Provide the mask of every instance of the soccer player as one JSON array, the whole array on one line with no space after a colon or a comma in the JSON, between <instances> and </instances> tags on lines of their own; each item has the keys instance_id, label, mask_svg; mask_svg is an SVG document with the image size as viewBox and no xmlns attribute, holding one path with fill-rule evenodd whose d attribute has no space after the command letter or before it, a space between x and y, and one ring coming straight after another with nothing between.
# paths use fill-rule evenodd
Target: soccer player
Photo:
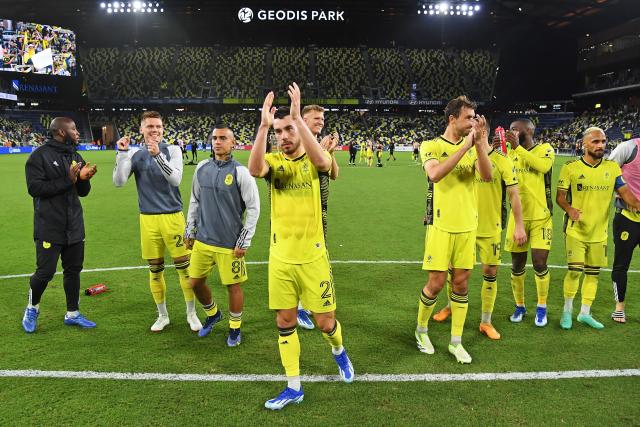
<instances>
[{"instance_id":1,"label":"soccer player","mask_svg":"<svg viewBox=\"0 0 640 427\"><path fill-rule=\"evenodd\" d=\"M413 151L412 158L415 162L419 164L420 162L420 145L421 145L418 141L414 141L412 145L413 147Z\"/></svg>"},{"instance_id":2,"label":"soccer player","mask_svg":"<svg viewBox=\"0 0 640 427\"><path fill-rule=\"evenodd\" d=\"M378 142L375 147L377 163L377 167L381 167L383 166L382 162L383 150L384 148L382 143L380 142Z\"/></svg>"},{"instance_id":3,"label":"soccer player","mask_svg":"<svg viewBox=\"0 0 640 427\"><path fill-rule=\"evenodd\" d=\"M356 143L357 142L354 139L350 140L348 145L349 151L349 165L355 166L355 161L358 150Z\"/></svg>"},{"instance_id":4,"label":"soccer player","mask_svg":"<svg viewBox=\"0 0 640 427\"><path fill-rule=\"evenodd\" d=\"M79 197L87 197L91 188L90 179L96 174L96 167L85 162L76 149L80 136L72 119L64 117L57 117L52 120L49 130L52 137L29 156L25 168L27 188L29 193L33 198L34 212L34 231L33 235L36 251L36 270L29 281L29 299L22 321L23 328L28 334L36 331L41 298L48 284L55 274L58 259L62 258L63 276L63 286L65 291L67 312L64 318L64 325L93 328L97 325L80 314L79 307L80 273L83 267L85 233L82 208Z\"/></svg>"},{"instance_id":5,"label":"soccer player","mask_svg":"<svg viewBox=\"0 0 640 427\"><path fill-rule=\"evenodd\" d=\"M227 341L228 347L235 347L241 343L241 324L244 301L244 296L240 284L248 279L244 256L251 243L259 215L259 194L254 178L250 175L248 169L233 159L231 154L235 144L234 134L228 126L220 125L214 129L211 139L214 158L201 161L194 172L185 236L186 249L192 249L189 272L191 285L207 316L205 323L199 332L199 336L203 337L209 334L216 323L222 319L222 314L212 297L211 290L206 284L206 280L213 267L217 263L221 283L227 287L229 302L229 335ZM243 225L243 217L246 213L246 218Z\"/></svg>"},{"instance_id":6,"label":"soccer player","mask_svg":"<svg viewBox=\"0 0 640 427\"><path fill-rule=\"evenodd\" d=\"M305 306L312 311L317 325L330 345L342 379L346 382L352 382L354 378L354 369L343 346L341 325L335 317L336 298L333 280L326 248L322 220L321 191L319 173L328 172L331 166L331 156L321 148L300 115L300 90L294 82L288 90L291 101L291 110L285 107L277 110L272 106L274 95L272 91L266 96L262 109L261 121L249 161L249 170L254 177L266 177L271 201L269 270L268 275L269 307L276 311L276 321L279 332L278 344L282 363L288 380L287 386L283 392L264 403L267 408L277 410L291 403L300 403L304 396L300 380L300 343L296 329L298 301L302 300ZM267 133L272 125L281 152L265 154Z\"/></svg>"},{"instance_id":7,"label":"soccer player","mask_svg":"<svg viewBox=\"0 0 640 427\"><path fill-rule=\"evenodd\" d=\"M547 301L550 279L547 263L552 237L552 209L551 186L552 166L556 155L551 144L534 142L535 125L528 119L518 119L511 124L510 129L506 134L506 140L512 146L508 154L515 166L522 205L524 225L527 236L527 242L521 245L512 239L515 229L515 219L512 213L509 217L506 235L505 250L511 252L512 264L511 284L515 302L515 310L510 319L513 323L521 322L526 312L524 295L525 271L527 252L530 246L533 264L537 294L537 307L535 319L535 326L544 327L547 323Z\"/></svg>"},{"instance_id":8,"label":"soccer player","mask_svg":"<svg viewBox=\"0 0 640 427\"><path fill-rule=\"evenodd\" d=\"M452 320L451 329L451 340L447 350L461 363L471 363L472 359L462 345L461 339L468 306L468 279L474 264L476 230L478 225L477 188L475 181L476 169L481 180L490 180L492 176L491 163L488 156L488 133L485 117L476 118L475 111L476 105L464 95L449 101L444 111L447 127L443 135L421 144L420 155L429 181L426 236L423 269L429 272L428 280L421 292L415 333L418 349L426 354L434 354L434 348L428 336L428 323L439 294L445 284L449 267L453 267L451 301Z\"/></svg>"},{"instance_id":9,"label":"soccer player","mask_svg":"<svg viewBox=\"0 0 640 427\"><path fill-rule=\"evenodd\" d=\"M197 157L198 143L195 141L194 140L191 144L191 152L192 156L191 163L194 164L198 161Z\"/></svg>"},{"instance_id":10,"label":"soccer player","mask_svg":"<svg viewBox=\"0 0 640 427\"><path fill-rule=\"evenodd\" d=\"M613 222L613 230L615 249L613 267L611 276L616 304L615 310L612 314L612 319L619 323L626 323L625 306L625 300L627 285L627 273L635 249L640 243L640 213L628 205L623 198L617 197L615 201L616 211ZM614 161L621 167L623 179L636 198L640 198L640 158L639 154L640 148L640 139L636 138L622 142L610 154L609 159Z\"/></svg>"},{"instance_id":11,"label":"soccer player","mask_svg":"<svg viewBox=\"0 0 640 427\"><path fill-rule=\"evenodd\" d=\"M339 168L334 153L336 147L339 139L337 134L326 135L320 142L321 147L331 154L332 166L329 172L319 172L320 185L327 190L322 192L321 204L322 202L322 208L323 228L325 235L325 243L326 241L328 201L328 193L329 179L336 180L339 175ZM324 125L324 108L318 105L307 105L302 110L302 117L305 123L316 139L318 141ZM311 312L305 309L301 300L300 300L298 308L298 325L305 329L311 330L315 327L310 316Z\"/></svg>"},{"instance_id":12,"label":"soccer player","mask_svg":"<svg viewBox=\"0 0 640 427\"><path fill-rule=\"evenodd\" d=\"M582 306L576 320L596 329L601 329L605 326L591 316L591 307L596 295L600 268L607 265L607 249L609 214L610 206L607 202L615 191L629 207L635 210L640 209L640 204L624 181L620 168L616 162L603 159L607 139L603 130L595 126L585 130L582 141L585 154L580 159L569 161L562 167L557 187L556 203L566 212L564 223L565 241L568 270L564 280L564 292L565 304L560 324L563 329L570 329L572 325L573 300L578 290L581 274L586 273L582 282Z\"/></svg>"},{"instance_id":13,"label":"soccer player","mask_svg":"<svg viewBox=\"0 0 640 427\"><path fill-rule=\"evenodd\" d=\"M387 160L387 163L392 157L395 162L397 160L394 154L395 146L395 141L393 140L392 139L389 143L388 147L389 153Z\"/></svg>"},{"instance_id":14,"label":"soccer player","mask_svg":"<svg viewBox=\"0 0 640 427\"><path fill-rule=\"evenodd\" d=\"M521 203L518 188L518 184L513 163L500 149L500 140L494 137L493 144L488 154L492 167L492 180L483 182L476 174L478 213L478 225L476 239L476 247L479 252L482 266L483 278L481 293L481 322L478 330L490 339L499 340L501 336L492 323L492 316L498 288L497 277L498 266L501 260L502 231L507 219L506 200L504 196L508 195L516 224L513 239L519 245L526 243L526 235L523 224ZM448 305L433 316L434 320L442 322L451 315L450 300ZM449 280L446 286L450 295L451 291Z\"/></svg>"},{"instance_id":15,"label":"soccer player","mask_svg":"<svg viewBox=\"0 0 640 427\"><path fill-rule=\"evenodd\" d=\"M150 272L149 279L150 289L158 311L158 318L151 327L152 332L161 332L170 322L166 304L166 285L164 277L164 257L166 248L169 252L177 271L187 308L187 321L193 331L199 331L202 327L196 313L194 293L189 282L188 272L190 253L184 243L185 220L182 210L182 202L179 187L183 174L182 151L178 146L165 144L162 140L163 132L163 123L161 115L154 111L146 111L142 114L140 129L146 148L130 148L130 136L125 136L117 141L116 165L113 174L113 182L116 187L124 186L131 174L135 175L140 215L140 226L142 257L148 262Z\"/></svg>"},{"instance_id":16,"label":"soccer player","mask_svg":"<svg viewBox=\"0 0 640 427\"><path fill-rule=\"evenodd\" d=\"M374 144L373 141L369 140L367 142L366 157L368 166L371 167L373 163L374 148Z\"/></svg>"}]
</instances>

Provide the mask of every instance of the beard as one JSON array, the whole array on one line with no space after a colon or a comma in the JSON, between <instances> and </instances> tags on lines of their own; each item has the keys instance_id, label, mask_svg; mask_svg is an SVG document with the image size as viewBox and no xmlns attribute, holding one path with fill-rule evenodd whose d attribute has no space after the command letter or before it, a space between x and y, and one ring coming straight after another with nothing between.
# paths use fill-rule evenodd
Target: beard
<instances>
[{"instance_id":1,"label":"beard","mask_svg":"<svg viewBox=\"0 0 640 427\"><path fill-rule=\"evenodd\" d=\"M526 134L524 133L519 133L518 138L520 146L521 145L523 145L526 141Z\"/></svg>"},{"instance_id":2,"label":"beard","mask_svg":"<svg viewBox=\"0 0 640 427\"><path fill-rule=\"evenodd\" d=\"M604 157L604 150L600 151L591 151L587 150L587 153L592 157L596 159L600 159Z\"/></svg>"}]
</instances>

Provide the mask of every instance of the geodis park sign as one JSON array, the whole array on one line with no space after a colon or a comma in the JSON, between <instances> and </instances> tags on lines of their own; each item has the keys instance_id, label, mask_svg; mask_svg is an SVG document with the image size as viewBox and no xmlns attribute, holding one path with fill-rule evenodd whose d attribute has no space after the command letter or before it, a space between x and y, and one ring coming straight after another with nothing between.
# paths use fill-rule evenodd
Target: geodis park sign
<instances>
[{"instance_id":1,"label":"geodis park sign","mask_svg":"<svg viewBox=\"0 0 640 427\"><path fill-rule=\"evenodd\" d=\"M306 21L317 22L345 22L345 11L334 9L275 9L242 7L238 11L237 16L239 21L246 24L254 22L302 22Z\"/></svg>"}]
</instances>

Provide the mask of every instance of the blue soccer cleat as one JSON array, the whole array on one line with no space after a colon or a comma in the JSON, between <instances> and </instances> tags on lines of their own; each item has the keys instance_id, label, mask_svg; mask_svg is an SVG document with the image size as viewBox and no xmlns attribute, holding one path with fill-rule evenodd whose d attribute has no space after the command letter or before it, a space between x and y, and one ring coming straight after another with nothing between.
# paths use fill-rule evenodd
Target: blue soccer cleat
<instances>
[{"instance_id":1,"label":"blue soccer cleat","mask_svg":"<svg viewBox=\"0 0 640 427\"><path fill-rule=\"evenodd\" d=\"M526 313L526 309L524 306L520 306L516 305L514 313L510 316L510 321L514 323L518 323L522 321L523 318Z\"/></svg>"},{"instance_id":2,"label":"blue soccer cleat","mask_svg":"<svg viewBox=\"0 0 640 427\"><path fill-rule=\"evenodd\" d=\"M265 408L273 410L279 410L292 403L298 404L302 402L304 397L304 393L302 387L298 392L288 387L276 397L265 402Z\"/></svg>"},{"instance_id":3,"label":"blue soccer cleat","mask_svg":"<svg viewBox=\"0 0 640 427\"><path fill-rule=\"evenodd\" d=\"M536 308L535 325L539 327L543 327L547 325L547 311L546 307L541 307L539 306Z\"/></svg>"},{"instance_id":4,"label":"blue soccer cleat","mask_svg":"<svg viewBox=\"0 0 640 427\"><path fill-rule=\"evenodd\" d=\"M200 337L205 337L210 334L214 325L219 322L222 318L222 313L219 309L218 312L213 316L209 316L205 319L205 323L204 324L198 333L199 338Z\"/></svg>"},{"instance_id":5,"label":"blue soccer cleat","mask_svg":"<svg viewBox=\"0 0 640 427\"><path fill-rule=\"evenodd\" d=\"M297 321L298 325L305 329L309 330L313 330L315 327L310 317L310 312L304 309L298 309L297 316Z\"/></svg>"},{"instance_id":6,"label":"blue soccer cleat","mask_svg":"<svg viewBox=\"0 0 640 427\"><path fill-rule=\"evenodd\" d=\"M37 319L39 315L39 311L35 308L30 308L26 307L22 321L23 330L28 333L33 333L37 326Z\"/></svg>"},{"instance_id":7,"label":"blue soccer cleat","mask_svg":"<svg viewBox=\"0 0 640 427\"><path fill-rule=\"evenodd\" d=\"M64 324L70 326L78 326L82 328L95 328L97 324L87 319L80 314L75 317L68 317L65 314Z\"/></svg>"},{"instance_id":8,"label":"blue soccer cleat","mask_svg":"<svg viewBox=\"0 0 640 427\"><path fill-rule=\"evenodd\" d=\"M228 347L235 347L239 345L240 345L242 336L241 331L238 327L237 329L230 329L229 335L227 339L227 343Z\"/></svg>"},{"instance_id":9,"label":"blue soccer cleat","mask_svg":"<svg viewBox=\"0 0 640 427\"><path fill-rule=\"evenodd\" d=\"M353 382L355 373L351 361L347 355L346 350L342 349L344 350L338 355L334 355L335 360L338 365L340 375L344 382L349 383Z\"/></svg>"}]
</instances>

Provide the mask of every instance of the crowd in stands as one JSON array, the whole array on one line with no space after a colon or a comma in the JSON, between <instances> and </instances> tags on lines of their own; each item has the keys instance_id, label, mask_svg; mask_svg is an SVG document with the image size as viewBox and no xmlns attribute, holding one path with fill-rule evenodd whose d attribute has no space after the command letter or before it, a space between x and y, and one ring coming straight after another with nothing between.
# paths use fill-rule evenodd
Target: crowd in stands
<instances>
[{"instance_id":1,"label":"crowd in stands","mask_svg":"<svg viewBox=\"0 0 640 427\"><path fill-rule=\"evenodd\" d=\"M84 58L88 77L90 97L95 98L127 99L153 97L196 98L209 97L243 98L260 98L267 87L284 92L287 84L296 80L312 97L327 98L366 98L446 100L465 92L477 100L488 100L491 96L496 74L497 58L491 52L483 50L463 51L454 50L386 48L268 47L170 47L90 48Z\"/></svg>"},{"instance_id":2,"label":"crowd in stands","mask_svg":"<svg viewBox=\"0 0 640 427\"><path fill-rule=\"evenodd\" d=\"M76 44L75 35L72 31L58 27L18 21L0 20L0 67L6 70L21 72L31 72L70 76L76 76ZM42 68L36 68L33 57L46 49L51 49L52 64Z\"/></svg>"},{"instance_id":3,"label":"crowd in stands","mask_svg":"<svg viewBox=\"0 0 640 427\"><path fill-rule=\"evenodd\" d=\"M9 119L5 117L0 116L0 146L7 147L38 146L42 144L46 139L45 135L34 131L30 123L26 122Z\"/></svg>"}]
</instances>

